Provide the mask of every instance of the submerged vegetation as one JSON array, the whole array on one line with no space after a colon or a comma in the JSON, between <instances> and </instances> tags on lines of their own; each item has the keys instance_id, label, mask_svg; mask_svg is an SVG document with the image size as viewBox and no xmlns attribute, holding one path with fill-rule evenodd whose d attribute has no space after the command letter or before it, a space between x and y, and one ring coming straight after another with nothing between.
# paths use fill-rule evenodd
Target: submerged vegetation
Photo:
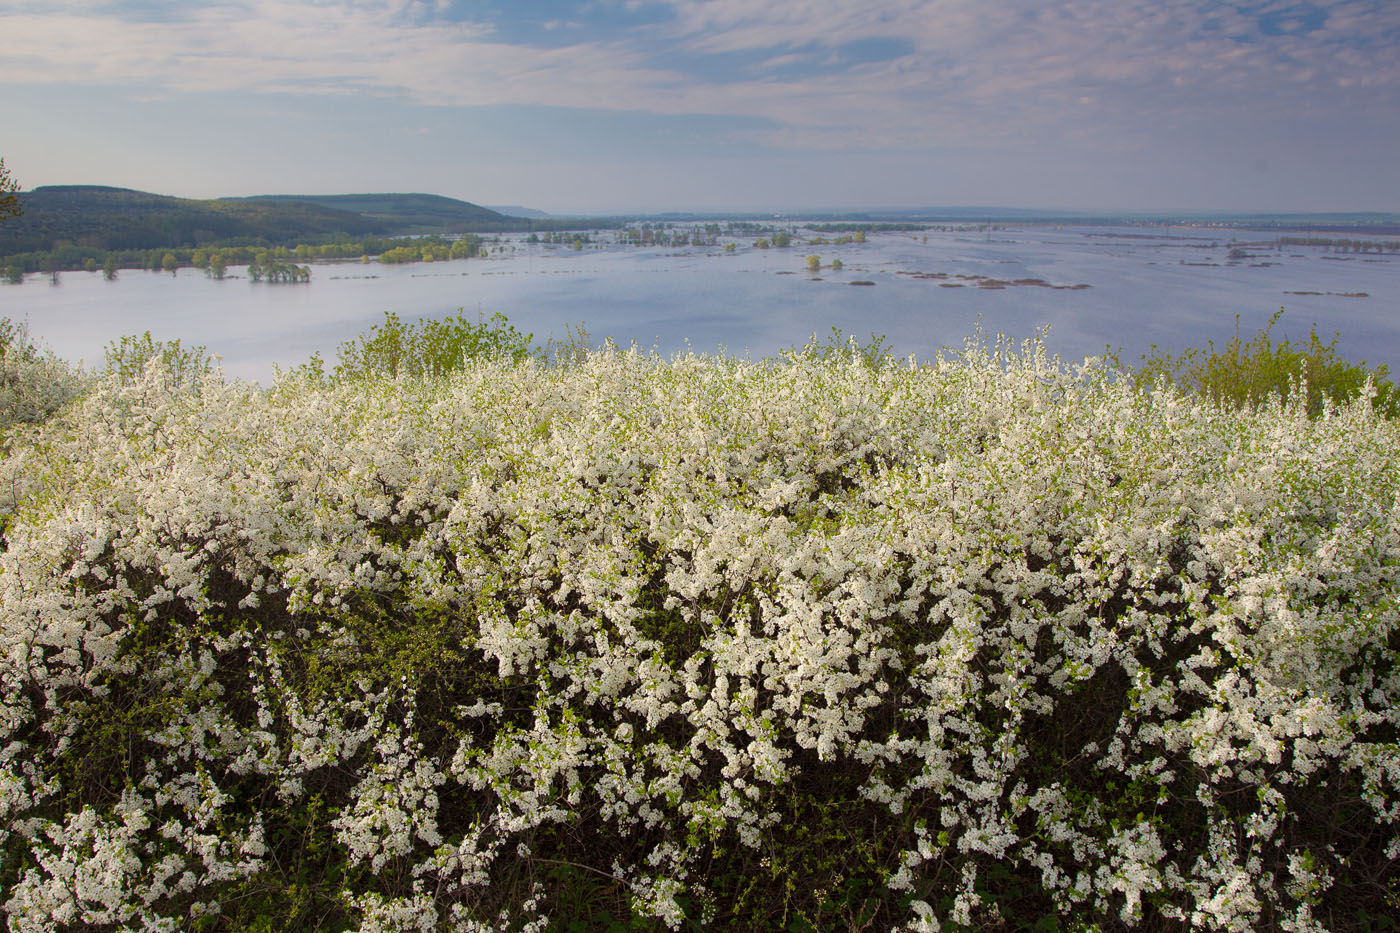
<instances>
[{"instance_id":1,"label":"submerged vegetation","mask_svg":"<svg viewBox=\"0 0 1400 933\"><path fill-rule=\"evenodd\" d=\"M55 272L102 269L109 280L122 269L145 269L174 272L189 267L223 280L230 266L249 266L249 277L259 281L265 269L284 270L288 281L296 280L290 269L306 269L294 263L373 259L387 264L467 258L480 254L484 238L468 235L449 238L436 236L405 238L370 237L317 244L301 243L289 246L246 245L140 250L107 250L70 244L47 251L12 255L3 259L5 277L12 283L20 282L25 274L37 271Z\"/></svg>"},{"instance_id":2,"label":"submerged vegetation","mask_svg":"<svg viewBox=\"0 0 1400 933\"><path fill-rule=\"evenodd\" d=\"M1066 368L1038 346L980 342L921 365L839 334L760 362L567 346L542 355L504 319L403 322L391 315L325 367L315 360L264 389L222 379L205 351L133 337L111 348L106 376L76 374L6 329L0 642L0 887L10 930L1075 929L1379 929L1400 910L1400 423L1358 394L1310 411L1310 395L1227 393L1189 373L1252 366L1258 352L1214 349L1138 378L1102 360Z\"/></svg>"}]
</instances>

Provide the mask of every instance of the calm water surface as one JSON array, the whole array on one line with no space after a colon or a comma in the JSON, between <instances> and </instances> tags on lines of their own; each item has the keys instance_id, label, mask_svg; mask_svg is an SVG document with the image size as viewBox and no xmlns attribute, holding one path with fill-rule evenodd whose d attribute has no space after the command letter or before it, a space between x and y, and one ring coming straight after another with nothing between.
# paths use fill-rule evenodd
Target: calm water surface
<instances>
[{"instance_id":1,"label":"calm water surface","mask_svg":"<svg viewBox=\"0 0 1400 933\"><path fill-rule=\"evenodd\" d=\"M1022 339L1049 325L1048 347L1068 360L1116 347L1132 360L1153 344L1176 349L1231 337L1238 313L1243 334L1250 337L1282 305L1288 309L1274 336L1305 337L1313 322L1328 339L1337 331L1342 355L1400 369L1400 255L1330 253L1318 248L1248 248L1252 258L1229 262L1232 234L1244 243L1272 243L1278 235L1191 229L1026 226L976 233L874 233L865 244L806 245L760 251L742 237L734 254L715 247L643 248L607 244L578 251L506 238L489 258L399 266L354 263L314 264L310 285L252 284L238 267L222 282L187 268L176 275L128 270L109 283L99 273L61 272L57 286L38 274L17 286L0 286L0 316L27 321L32 334L65 358L99 363L108 342L141 331L209 348L231 376L270 383L276 368L296 366L315 352L332 361L337 347L394 311L406 320L456 313L459 307L470 317L501 312L540 343L581 322L595 339L607 336L669 354L686 349L766 356L837 327L861 337L883 333L897 353L930 357L945 346L958 346L977 328ZM815 277L806 271L805 257L815 252L825 265ZM825 266L838 257L846 267L837 273ZM1012 283L1040 279L1045 286Z\"/></svg>"}]
</instances>

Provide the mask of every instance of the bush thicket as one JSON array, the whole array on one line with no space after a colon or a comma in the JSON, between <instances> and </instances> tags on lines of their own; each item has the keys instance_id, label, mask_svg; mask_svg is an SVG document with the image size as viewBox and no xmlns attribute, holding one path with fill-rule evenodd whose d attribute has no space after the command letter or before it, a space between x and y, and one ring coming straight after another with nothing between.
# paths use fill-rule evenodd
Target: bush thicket
<instances>
[{"instance_id":1,"label":"bush thicket","mask_svg":"<svg viewBox=\"0 0 1400 933\"><path fill-rule=\"evenodd\" d=\"M9 929L291 930L682 929L1377 929L1400 908L1400 426L1360 400L1311 418L1304 399L1272 396L1243 410L1207 403L1161 382L1141 389L1107 366L1061 367L1038 348L981 347L919 367L834 339L776 361L579 351L558 367L517 358L515 337L467 366L406 370L401 349L376 344L393 320L349 356L349 379L290 373L268 391L218 378L173 379L162 362L105 381L40 425L0 465L0 488L18 489L0 560L0 883Z\"/></svg>"}]
</instances>

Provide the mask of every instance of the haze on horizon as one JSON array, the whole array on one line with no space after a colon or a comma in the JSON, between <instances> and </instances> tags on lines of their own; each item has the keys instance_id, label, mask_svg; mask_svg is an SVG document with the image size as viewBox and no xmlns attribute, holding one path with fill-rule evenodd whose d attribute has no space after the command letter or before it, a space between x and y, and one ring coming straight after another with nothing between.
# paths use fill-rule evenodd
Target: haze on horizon
<instances>
[{"instance_id":1,"label":"haze on horizon","mask_svg":"<svg viewBox=\"0 0 1400 933\"><path fill-rule=\"evenodd\" d=\"M1079 210L1400 211L1393 159L1400 148L1400 4L1390 0L955 0L594 0L590 2L458 0L5 0L0 3L0 155L22 185L104 184L184 196L423 191L486 204L517 204L556 212L773 210L974 205Z\"/></svg>"}]
</instances>

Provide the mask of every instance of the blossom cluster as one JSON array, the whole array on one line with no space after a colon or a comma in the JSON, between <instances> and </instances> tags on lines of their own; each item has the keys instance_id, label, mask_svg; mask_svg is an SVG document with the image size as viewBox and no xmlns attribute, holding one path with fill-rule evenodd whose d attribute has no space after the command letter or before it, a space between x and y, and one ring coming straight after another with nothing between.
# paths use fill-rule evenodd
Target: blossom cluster
<instances>
[{"instance_id":1,"label":"blossom cluster","mask_svg":"<svg viewBox=\"0 0 1400 933\"><path fill-rule=\"evenodd\" d=\"M1361 402L1316 416L1282 402L1238 412L1192 401L1165 385L1148 392L1092 360L1071 368L1030 346L969 345L962 355L919 365L832 354L762 361L601 351L563 366L483 360L444 378L335 380L289 375L267 390L208 375L189 384L153 362L139 379L103 381L8 452L0 470L8 523L0 571L0 877L11 930L235 928L287 904L360 931L533 929L617 906L671 928L777 925L780 909L819 927L849 916L888 930L1029 924L1049 913L1108 930L1152 922L1206 930L1323 930L1396 907L1400 847L1400 429ZM770 869L772 892L734 881Z\"/></svg>"},{"instance_id":2,"label":"blossom cluster","mask_svg":"<svg viewBox=\"0 0 1400 933\"><path fill-rule=\"evenodd\" d=\"M0 432L6 432L14 426L42 422L86 390L90 381L83 372L53 355L30 344L22 333L16 336L6 319L0 318Z\"/></svg>"}]
</instances>

